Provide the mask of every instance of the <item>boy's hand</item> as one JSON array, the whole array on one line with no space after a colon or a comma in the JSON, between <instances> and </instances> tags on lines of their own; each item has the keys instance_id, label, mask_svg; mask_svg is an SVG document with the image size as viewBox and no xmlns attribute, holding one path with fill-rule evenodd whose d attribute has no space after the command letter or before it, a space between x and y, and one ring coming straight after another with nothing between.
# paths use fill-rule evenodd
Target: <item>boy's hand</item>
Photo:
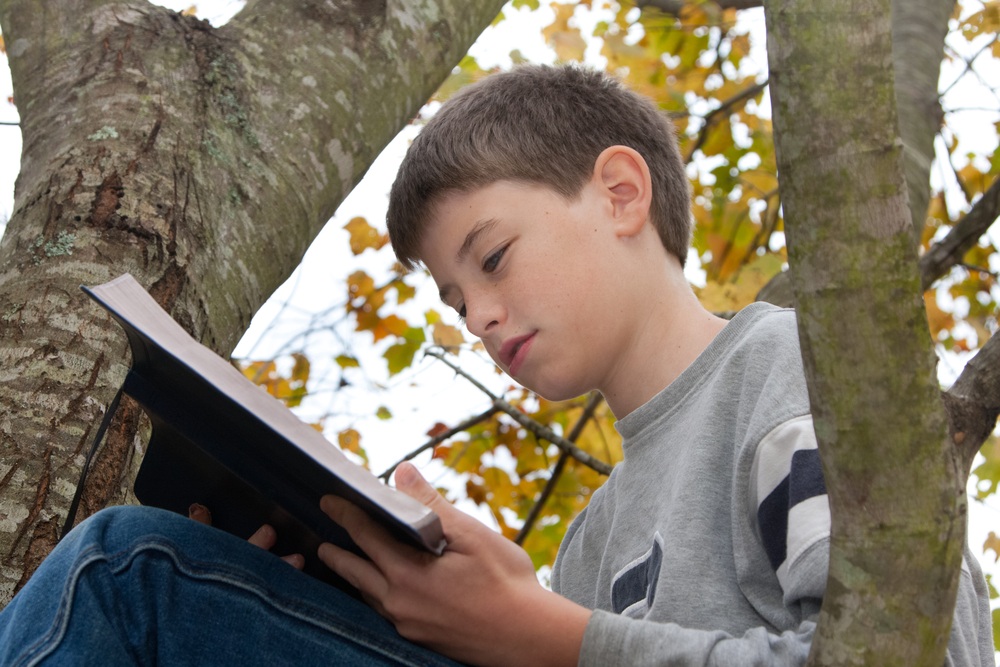
<instances>
[{"instance_id":1,"label":"boy's hand","mask_svg":"<svg viewBox=\"0 0 1000 667\"><path fill-rule=\"evenodd\" d=\"M332 569L361 591L366 601L394 624L402 636L460 661L483 665L542 664L576 664L583 633L591 612L541 587L529 557L520 547L449 504L407 463L396 470L396 487L434 510L440 517L449 546L439 557L400 543L356 506L332 495L322 498L320 507L349 533L356 544L371 558L371 562L330 544L321 545L318 556Z\"/></svg>"}]
</instances>

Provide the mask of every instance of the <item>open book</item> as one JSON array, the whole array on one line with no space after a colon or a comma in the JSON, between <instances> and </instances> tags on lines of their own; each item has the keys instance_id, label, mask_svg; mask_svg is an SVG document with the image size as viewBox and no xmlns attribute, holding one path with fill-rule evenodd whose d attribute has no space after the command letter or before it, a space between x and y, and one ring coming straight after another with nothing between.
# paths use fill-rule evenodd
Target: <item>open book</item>
<instances>
[{"instance_id":1,"label":"open book","mask_svg":"<svg viewBox=\"0 0 1000 667\"><path fill-rule=\"evenodd\" d=\"M326 493L338 494L363 508L401 540L440 555L446 545L438 516L417 501L383 484L368 471L347 459L340 450L222 358L193 339L153 299L129 273L100 286L82 289L123 325L132 350L132 365L122 389L142 406L152 421L152 434L133 489L139 502L185 514L195 501L211 509L213 525L245 539L265 522L275 527L279 540L273 551L280 555L300 553L306 558L306 572L342 587L346 586L318 560L315 549L326 540L357 551L347 534L319 509L319 498Z\"/></svg>"}]
</instances>

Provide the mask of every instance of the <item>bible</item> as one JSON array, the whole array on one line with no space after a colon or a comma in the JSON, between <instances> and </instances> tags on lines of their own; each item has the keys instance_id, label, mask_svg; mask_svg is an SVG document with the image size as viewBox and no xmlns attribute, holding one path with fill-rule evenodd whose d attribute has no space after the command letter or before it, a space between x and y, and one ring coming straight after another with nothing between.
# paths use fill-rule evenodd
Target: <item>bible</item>
<instances>
[{"instance_id":1,"label":"bible","mask_svg":"<svg viewBox=\"0 0 1000 667\"><path fill-rule=\"evenodd\" d=\"M131 347L132 363L121 391L135 399L151 420L152 431L133 489L140 503L186 514L191 503L201 503L210 509L214 526L245 539L264 523L274 526L279 540L272 551L280 555L300 553L306 558L305 572L344 589L350 588L319 561L315 550L324 540L360 553L347 534L319 509L319 498L326 493L341 496L361 507L403 542L440 555L446 543L438 516L424 505L386 485L362 467L352 462L334 445L217 354L196 341L166 313L129 273L107 283L82 289L123 327Z\"/></svg>"}]
</instances>

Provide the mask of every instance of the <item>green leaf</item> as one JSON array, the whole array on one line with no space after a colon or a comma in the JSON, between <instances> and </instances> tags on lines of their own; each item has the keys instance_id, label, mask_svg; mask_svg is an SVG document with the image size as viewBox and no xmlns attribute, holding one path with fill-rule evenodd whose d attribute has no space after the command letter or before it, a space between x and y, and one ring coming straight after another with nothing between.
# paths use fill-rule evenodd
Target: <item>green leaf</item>
<instances>
[{"instance_id":1,"label":"green leaf","mask_svg":"<svg viewBox=\"0 0 1000 667\"><path fill-rule=\"evenodd\" d=\"M341 354L334 358L336 362L341 368L360 367L359 361L355 357L344 354Z\"/></svg>"},{"instance_id":2,"label":"green leaf","mask_svg":"<svg viewBox=\"0 0 1000 667\"><path fill-rule=\"evenodd\" d=\"M395 375L412 365L413 359L416 353L420 348L422 342L415 342L404 338L402 341L391 346L387 349L383 355L387 362L388 368L390 375Z\"/></svg>"}]
</instances>

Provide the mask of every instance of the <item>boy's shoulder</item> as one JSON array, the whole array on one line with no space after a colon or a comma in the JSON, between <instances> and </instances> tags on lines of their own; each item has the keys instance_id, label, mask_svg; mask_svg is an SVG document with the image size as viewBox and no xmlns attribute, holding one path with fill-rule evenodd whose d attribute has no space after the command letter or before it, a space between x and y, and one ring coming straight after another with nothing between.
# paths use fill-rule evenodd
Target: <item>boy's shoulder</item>
<instances>
[{"instance_id":1,"label":"boy's shoulder","mask_svg":"<svg viewBox=\"0 0 1000 667\"><path fill-rule=\"evenodd\" d=\"M794 309L781 307L765 302L753 302L737 312L720 335L720 342L731 351L745 350L766 356L781 355L799 351L799 343L796 313Z\"/></svg>"}]
</instances>

